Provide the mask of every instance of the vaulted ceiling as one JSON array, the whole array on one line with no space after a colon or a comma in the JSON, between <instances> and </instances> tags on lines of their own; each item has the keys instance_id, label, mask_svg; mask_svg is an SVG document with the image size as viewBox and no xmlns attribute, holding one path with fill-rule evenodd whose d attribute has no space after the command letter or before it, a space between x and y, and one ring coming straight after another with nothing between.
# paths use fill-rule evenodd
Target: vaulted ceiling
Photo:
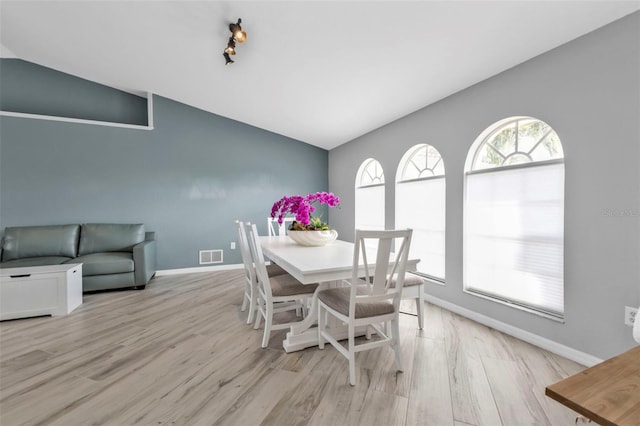
<instances>
[{"instance_id":1,"label":"vaulted ceiling","mask_svg":"<svg viewBox=\"0 0 640 426\"><path fill-rule=\"evenodd\" d=\"M3 57L16 57L100 83L135 93L151 92L229 118L322 147L328 150L640 9L640 1L591 0L547 1L502 0L396 1L62 1L1 0L0 5L0 41ZM234 64L226 65L222 53L230 35L228 24L240 18L248 40L238 46Z\"/></svg>"}]
</instances>

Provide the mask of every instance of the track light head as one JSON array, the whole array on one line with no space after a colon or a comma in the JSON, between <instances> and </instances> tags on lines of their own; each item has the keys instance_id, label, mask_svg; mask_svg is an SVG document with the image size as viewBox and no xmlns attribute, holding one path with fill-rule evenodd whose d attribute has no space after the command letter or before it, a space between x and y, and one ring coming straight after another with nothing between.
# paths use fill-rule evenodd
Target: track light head
<instances>
[{"instance_id":1,"label":"track light head","mask_svg":"<svg viewBox=\"0 0 640 426\"><path fill-rule=\"evenodd\" d=\"M246 40L247 35L245 31L242 30L241 23L241 19L238 19L237 23L233 25L233 23L229 25L229 28L232 34L232 36L237 42L242 43Z\"/></svg>"},{"instance_id":2,"label":"track light head","mask_svg":"<svg viewBox=\"0 0 640 426\"><path fill-rule=\"evenodd\" d=\"M238 19L237 23L233 23L229 24L229 29L232 34L228 41L226 48L225 47L223 55L226 61L225 65L235 62L229 57L236 54L236 42L241 43L245 41L247 36L246 32L242 30L241 23L241 19Z\"/></svg>"},{"instance_id":3,"label":"track light head","mask_svg":"<svg viewBox=\"0 0 640 426\"><path fill-rule=\"evenodd\" d=\"M225 59L225 65L231 64L235 62L230 58L229 53L225 52L224 51L223 55Z\"/></svg>"}]
</instances>

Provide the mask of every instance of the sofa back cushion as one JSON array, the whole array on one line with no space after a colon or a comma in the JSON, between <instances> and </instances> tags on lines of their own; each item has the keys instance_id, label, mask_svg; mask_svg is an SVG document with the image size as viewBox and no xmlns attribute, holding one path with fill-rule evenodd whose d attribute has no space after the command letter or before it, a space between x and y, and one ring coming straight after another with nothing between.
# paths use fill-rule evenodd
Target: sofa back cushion
<instances>
[{"instance_id":1,"label":"sofa back cushion","mask_svg":"<svg viewBox=\"0 0 640 426\"><path fill-rule=\"evenodd\" d=\"M145 231L144 224L83 224L81 231L79 249L79 255L103 252L133 252L133 246L145 240Z\"/></svg>"},{"instance_id":2,"label":"sofa back cushion","mask_svg":"<svg viewBox=\"0 0 640 426\"><path fill-rule=\"evenodd\" d=\"M7 227L4 232L3 244L2 261L7 261L16 259L49 256L76 257L80 232L80 225L51 225L49 226Z\"/></svg>"}]
</instances>

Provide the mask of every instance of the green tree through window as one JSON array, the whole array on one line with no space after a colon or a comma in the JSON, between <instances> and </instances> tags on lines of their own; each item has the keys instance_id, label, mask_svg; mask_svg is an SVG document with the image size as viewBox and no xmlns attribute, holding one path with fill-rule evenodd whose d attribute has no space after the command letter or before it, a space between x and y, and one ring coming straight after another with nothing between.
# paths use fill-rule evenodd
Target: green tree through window
<instances>
[{"instance_id":1,"label":"green tree through window","mask_svg":"<svg viewBox=\"0 0 640 426\"><path fill-rule=\"evenodd\" d=\"M562 146L556 133L544 122L530 118L519 118L505 124L487 136L482 144L476 152L471 170L478 170L496 167L507 166L563 158Z\"/></svg>"}]
</instances>

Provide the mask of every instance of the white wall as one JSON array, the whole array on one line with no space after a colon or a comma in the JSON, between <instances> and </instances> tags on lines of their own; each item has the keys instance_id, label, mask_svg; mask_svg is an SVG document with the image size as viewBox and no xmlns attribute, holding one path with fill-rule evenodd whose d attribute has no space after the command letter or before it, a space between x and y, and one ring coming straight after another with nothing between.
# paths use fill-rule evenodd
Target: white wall
<instances>
[{"instance_id":1,"label":"white wall","mask_svg":"<svg viewBox=\"0 0 640 426\"><path fill-rule=\"evenodd\" d=\"M352 239L354 224L354 178L363 159L372 157L381 162L386 176L394 176L400 160L407 149L418 143L429 143L439 150L445 162L447 177L447 233L446 286L430 285L426 292L447 302L597 357L608 358L635 345L630 328L623 324L624 305L639 306L640 300L640 11L564 45L337 148L329 152L329 189L341 197L341 208L330 210L330 221L344 239ZM498 120L517 115L536 117L551 125L561 138L565 155L565 323L560 323L467 294L462 291L463 191L464 163L469 147L484 129ZM389 178L386 187L386 224L389 229L394 223L394 181Z\"/></svg>"}]
</instances>

